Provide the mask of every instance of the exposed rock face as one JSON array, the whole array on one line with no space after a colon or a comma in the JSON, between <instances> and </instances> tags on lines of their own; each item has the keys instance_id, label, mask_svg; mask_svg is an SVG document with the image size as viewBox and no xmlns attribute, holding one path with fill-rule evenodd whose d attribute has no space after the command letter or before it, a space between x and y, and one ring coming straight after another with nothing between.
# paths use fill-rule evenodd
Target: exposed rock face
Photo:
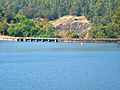
<instances>
[{"instance_id":1,"label":"exposed rock face","mask_svg":"<svg viewBox=\"0 0 120 90\"><path fill-rule=\"evenodd\" d=\"M87 20L85 16L72 16L68 15L70 16L65 16L61 17L58 19L54 21L50 21L50 22L56 29L68 31L74 31L80 33L81 33L91 28L91 24L90 21Z\"/></svg>"}]
</instances>

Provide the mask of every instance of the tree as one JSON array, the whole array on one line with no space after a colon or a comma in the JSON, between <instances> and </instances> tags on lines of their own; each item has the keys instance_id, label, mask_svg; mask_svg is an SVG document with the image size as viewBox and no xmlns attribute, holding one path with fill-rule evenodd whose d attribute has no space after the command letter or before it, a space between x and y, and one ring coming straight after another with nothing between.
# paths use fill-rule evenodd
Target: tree
<instances>
[{"instance_id":1,"label":"tree","mask_svg":"<svg viewBox=\"0 0 120 90\"><path fill-rule=\"evenodd\" d=\"M79 36L76 32L72 31L67 33L67 37L72 38L79 38Z\"/></svg>"}]
</instances>

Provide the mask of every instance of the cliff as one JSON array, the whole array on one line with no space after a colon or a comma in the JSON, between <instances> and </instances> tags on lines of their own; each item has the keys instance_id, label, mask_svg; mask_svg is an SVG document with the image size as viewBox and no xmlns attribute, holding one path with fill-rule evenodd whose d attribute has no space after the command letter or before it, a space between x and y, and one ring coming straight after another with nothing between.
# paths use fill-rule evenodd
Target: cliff
<instances>
[{"instance_id":1,"label":"cliff","mask_svg":"<svg viewBox=\"0 0 120 90\"><path fill-rule=\"evenodd\" d=\"M49 21L56 29L68 31L74 31L78 33L81 33L85 31L90 29L91 27L91 22L87 20L88 19L84 16L75 16L67 15L69 16L64 16L59 18L59 19L53 21Z\"/></svg>"}]
</instances>

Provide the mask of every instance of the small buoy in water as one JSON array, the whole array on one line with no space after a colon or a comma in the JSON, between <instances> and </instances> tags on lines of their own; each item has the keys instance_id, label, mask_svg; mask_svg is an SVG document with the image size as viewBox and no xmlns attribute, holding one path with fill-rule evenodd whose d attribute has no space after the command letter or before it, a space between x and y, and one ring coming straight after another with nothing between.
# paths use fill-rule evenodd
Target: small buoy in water
<instances>
[{"instance_id":1,"label":"small buoy in water","mask_svg":"<svg viewBox=\"0 0 120 90\"><path fill-rule=\"evenodd\" d=\"M84 45L84 43L81 43L81 45Z\"/></svg>"}]
</instances>

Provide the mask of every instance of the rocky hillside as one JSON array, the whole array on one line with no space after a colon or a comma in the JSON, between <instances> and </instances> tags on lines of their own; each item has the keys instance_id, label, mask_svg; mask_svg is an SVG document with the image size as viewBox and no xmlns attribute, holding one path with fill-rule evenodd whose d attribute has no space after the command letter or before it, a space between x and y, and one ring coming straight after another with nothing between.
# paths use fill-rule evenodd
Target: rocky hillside
<instances>
[{"instance_id":1,"label":"rocky hillside","mask_svg":"<svg viewBox=\"0 0 120 90\"><path fill-rule=\"evenodd\" d=\"M56 28L56 29L68 31L74 31L78 33L81 33L85 31L90 29L91 27L91 22L87 20L88 19L84 16L75 16L67 15L69 16L64 16L59 18L59 19L52 21L49 22Z\"/></svg>"}]
</instances>

